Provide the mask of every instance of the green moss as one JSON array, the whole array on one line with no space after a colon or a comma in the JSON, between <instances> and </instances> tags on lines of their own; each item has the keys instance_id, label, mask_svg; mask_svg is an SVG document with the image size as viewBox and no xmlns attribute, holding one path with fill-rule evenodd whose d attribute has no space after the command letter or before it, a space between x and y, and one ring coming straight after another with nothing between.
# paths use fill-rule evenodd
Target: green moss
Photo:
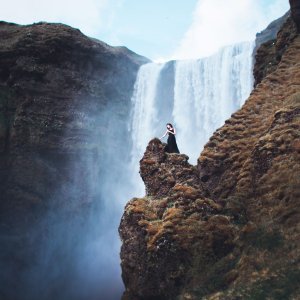
<instances>
[{"instance_id":1,"label":"green moss","mask_svg":"<svg viewBox=\"0 0 300 300\"><path fill-rule=\"evenodd\" d=\"M246 205L243 200L245 197L241 195L238 195L231 197L226 200L226 205L223 213L232 217L235 224L240 225L245 225L248 221L247 213L247 209Z\"/></svg>"},{"instance_id":2,"label":"green moss","mask_svg":"<svg viewBox=\"0 0 300 300\"><path fill-rule=\"evenodd\" d=\"M300 275L300 270L296 269L290 269L292 270L287 270L281 274L275 277L269 278L263 281L258 282L253 285L250 290L245 296L244 300L260 300L271 299L276 300L291 299L292 295L295 295L297 288L299 289Z\"/></svg>"},{"instance_id":3,"label":"green moss","mask_svg":"<svg viewBox=\"0 0 300 300\"><path fill-rule=\"evenodd\" d=\"M169 202L168 201L167 208L171 208L175 206L175 202L173 201Z\"/></svg>"},{"instance_id":4,"label":"green moss","mask_svg":"<svg viewBox=\"0 0 300 300\"><path fill-rule=\"evenodd\" d=\"M198 274L199 279L199 283L201 282L202 284L193 290L193 294L200 299L205 296L216 292L224 290L228 287L229 283L226 277L227 273L234 269L239 259L239 256L237 256L232 259L225 257L213 263L211 261L208 265L207 262L214 258L208 259L204 259L202 266L206 266L204 265L207 264L207 270L199 270L202 274L206 274L204 278L200 278ZM193 278L197 277L197 274L193 274ZM194 273L196 273L197 270L194 270Z\"/></svg>"},{"instance_id":5,"label":"green moss","mask_svg":"<svg viewBox=\"0 0 300 300\"><path fill-rule=\"evenodd\" d=\"M249 233L246 237L246 238L250 243L250 244L256 248L261 249L265 249L271 251L278 247L282 245L284 239L281 233L280 232L275 230L269 231L264 227L259 227L258 229L253 232Z\"/></svg>"},{"instance_id":6,"label":"green moss","mask_svg":"<svg viewBox=\"0 0 300 300\"><path fill-rule=\"evenodd\" d=\"M255 300L286 300L299 299L294 296L299 296L300 288L299 284L300 280L300 270L295 268L285 269L277 270L273 272L271 277L264 279L259 280L249 286L247 285L243 285L239 287L235 286L234 291L227 291L222 295L222 299L230 300L232 299Z\"/></svg>"},{"instance_id":7,"label":"green moss","mask_svg":"<svg viewBox=\"0 0 300 300\"><path fill-rule=\"evenodd\" d=\"M287 99L286 104L292 106L299 106L300 102L300 92L297 92L293 94Z\"/></svg>"}]
</instances>

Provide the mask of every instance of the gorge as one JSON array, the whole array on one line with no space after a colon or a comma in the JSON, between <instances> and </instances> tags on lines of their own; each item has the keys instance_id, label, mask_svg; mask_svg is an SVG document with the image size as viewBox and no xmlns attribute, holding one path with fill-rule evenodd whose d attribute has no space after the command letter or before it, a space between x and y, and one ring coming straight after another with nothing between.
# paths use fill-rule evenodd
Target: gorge
<instances>
[{"instance_id":1,"label":"gorge","mask_svg":"<svg viewBox=\"0 0 300 300\"><path fill-rule=\"evenodd\" d=\"M124 289L120 276L119 258L120 244L117 231L126 201L135 196L127 205L120 225L122 270L125 287L124 299L197 299L214 294L211 299L223 299L249 292L240 288L244 282L255 277L259 287L259 279L282 278L279 268L269 271L270 259L277 259L284 250L288 254L289 262L279 261L281 269L291 268L284 283L295 283L297 256L295 252L296 236L294 227L296 217L297 187L297 143L299 75L297 68L299 50L296 26L287 15L267 39L262 38L259 44L245 43L226 47L211 57L190 61L171 61L164 64L155 64L123 47L113 47L83 35L80 31L61 24L40 23L24 26L0 22L0 177L1 181L0 194L0 299L79 299L120 299ZM178 142L182 155L165 155L160 141L155 139L150 142L141 162L141 175L145 183L147 196L138 175L138 164L148 143L153 137L161 135L167 121L174 122L178 131ZM254 77L257 88L246 104L221 127L231 114L241 108L252 89L252 51L256 45L257 51ZM263 260L261 269L254 269L256 254ZM272 197L286 202L284 209L272 201ZM222 273L216 284L211 284L216 273ZM254 236L262 233L263 247ZM260 194L261 199L256 203L257 198L245 192ZM281 183L276 181L281 172L285 174ZM276 250L271 258L265 252ZM271 177L263 176L271 168ZM276 33L285 21L275 42ZM249 270L257 275L245 275ZM270 231L263 231L267 223ZM258 208L262 215L253 213ZM248 245L251 239L254 250ZM277 187L272 193L270 186Z\"/></svg>"}]
</instances>

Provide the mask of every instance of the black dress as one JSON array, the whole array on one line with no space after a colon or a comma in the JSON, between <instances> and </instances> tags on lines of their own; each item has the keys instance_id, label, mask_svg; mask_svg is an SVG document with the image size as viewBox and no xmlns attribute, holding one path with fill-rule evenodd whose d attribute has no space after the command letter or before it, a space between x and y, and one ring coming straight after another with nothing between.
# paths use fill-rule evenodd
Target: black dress
<instances>
[{"instance_id":1,"label":"black dress","mask_svg":"<svg viewBox=\"0 0 300 300\"><path fill-rule=\"evenodd\" d=\"M172 133L168 132L168 135L167 144L165 148L165 151L169 153L180 153L177 145L175 135ZM172 131L174 132L174 130L169 130Z\"/></svg>"}]
</instances>

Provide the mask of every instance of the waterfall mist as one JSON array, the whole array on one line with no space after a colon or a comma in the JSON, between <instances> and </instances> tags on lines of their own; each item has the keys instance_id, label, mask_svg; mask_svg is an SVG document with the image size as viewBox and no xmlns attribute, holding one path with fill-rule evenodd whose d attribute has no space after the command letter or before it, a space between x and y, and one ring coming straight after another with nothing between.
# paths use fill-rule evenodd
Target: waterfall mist
<instances>
[{"instance_id":1,"label":"waterfall mist","mask_svg":"<svg viewBox=\"0 0 300 300\"><path fill-rule=\"evenodd\" d=\"M112 101L101 108L94 102L86 101L88 107L78 107L73 114L73 121L64 133L64 139L73 138L72 132L78 132L78 141L72 141L73 146L64 153L56 155L56 160L61 160L62 169L56 174L61 180L61 187L50 195L41 217L28 227L25 234L17 232L10 234L6 241L1 235L2 247L0 251L1 264L0 275L0 298L8 300L35 300L39 299L48 300L56 299L61 300L119 300L124 289L121 277L120 260L119 255L121 243L118 234L118 227L126 201L133 196L130 191L134 189L128 185L129 147L128 123L129 107L123 108L118 100ZM11 268L10 260L18 267ZM11 255L12 248L16 254Z\"/></svg>"},{"instance_id":2,"label":"waterfall mist","mask_svg":"<svg viewBox=\"0 0 300 300\"><path fill-rule=\"evenodd\" d=\"M24 255L31 265L21 265L18 270L12 270L2 267L0 273L1 285L10 293L2 296L8 300L12 299L33 300L41 299L74 300L115 300L120 299L123 289L120 266L120 242L118 234L118 228L125 203L134 196L144 196L144 188L138 172L139 163L149 139L164 134L166 122L172 122L177 130L177 139L179 150L189 156L191 162L195 163L200 152L210 136L230 115L241 106L249 94L252 87L252 57L253 43L243 43L222 49L213 56L197 60L181 61L171 61L164 64L147 63L139 69L130 105L114 98L102 108L86 100L87 107L77 107L72 129L66 129L64 139L69 139L71 135L68 130L78 131L80 151L69 149L67 155L71 162L66 162L64 156L58 157L65 165L63 174L56 174L62 178L62 186L50 196L49 203L42 218L22 237L10 238L8 249L15 248L33 249ZM0 254L3 262L10 253L4 249ZM17 291L15 282L20 283Z\"/></svg>"}]
</instances>

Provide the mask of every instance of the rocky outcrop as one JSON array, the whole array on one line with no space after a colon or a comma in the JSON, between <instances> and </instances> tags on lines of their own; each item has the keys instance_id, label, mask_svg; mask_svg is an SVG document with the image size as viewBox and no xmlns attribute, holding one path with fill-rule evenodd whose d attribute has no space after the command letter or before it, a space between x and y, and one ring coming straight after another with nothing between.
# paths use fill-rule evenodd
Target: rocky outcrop
<instances>
[{"instance_id":1,"label":"rocky outcrop","mask_svg":"<svg viewBox=\"0 0 300 300\"><path fill-rule=\"evenodd\" d=\"M256 53L257 49L263 44L272 40L274 41L272 42L276 41L277 34L278 32L281 28L288 18L290 14L289 10L286 14L270 23L265 29L260 32L256 34L255 45L254 53Z\"/></svg>"},{"instance_id":2,"label":"rocky outcrop","mask_svg":"<svg viewBox=\"0 0 300 300\"><path fill-rule=\"evenodd\" d=\"M141 174L146 186L146 197L132 199L126 206L119 231L123 242L121 251L123 275L123 279L127 288L123 299L174 299L182 293L182 289L191 278L192 272L191 267L200 268L196 278L205 278L211 263L217 259L221 259L233 249L236 228L228 216L220 213L222 207L214 201L206 197L196 167L189 164L187 155L181 154L165 154L164 145L157 138L150 142L140 163L141 169ZM203 281L199 289L206 289L207 281Z\"/></svg>"},{"instance_id":3,"label":"rocky outcrop","mask_svg":"<svg viewBox=\"0 0 300 300\"><path fill-rule=\"evenodd\" d=\"M261 82L266 76L276 70L277 67L285 50L297 34L297 29L295 23L289 15L289 12L279 19L273 22L263 31L256 36L256 46L254 50L255 63L253 71L254 79L255 79L254 86Z\"/></svg>"},{"instance_id":4,"label":"rocky outcrop","mask_svg":"<svg viewBox=\"0 0 300 300\"><path fill-rule=\"evenodd\" d=\"M297 299L300 292L299 280L299 235L300 157L300 115L300 36L295 33L293 21L289 20L278 34L273 58L278 59L276 66L255 88L243 107L238 111L219 129L213 134L200 156L196 167L189 165L185 155L169 154L164 153L162 143L156 139L150 141L140 165L140 172L146 187L146 196L142 198L134 198L126 205L119 229L123 244L121 252L123 278L126 288L123 299L212 299Z\"/></svg>"},{"instance_id":5,"label":"rocky outcrop","mask_svg":"<svg viewBox=\"0 0 300 300\"><path fill-rule=\"evenodd\" d=\"M255 59L255 63L253 73L255 81L254 86L261 82L266 76L276 70L277 67L285 50L287 49L290 43L294 38L300 31L300 5L299 1L290 0L291 10L284 15L280 18L274 21L264 30L256 35L255 45L256 44L253 54Z\"/></svg>"}]
</instances>

